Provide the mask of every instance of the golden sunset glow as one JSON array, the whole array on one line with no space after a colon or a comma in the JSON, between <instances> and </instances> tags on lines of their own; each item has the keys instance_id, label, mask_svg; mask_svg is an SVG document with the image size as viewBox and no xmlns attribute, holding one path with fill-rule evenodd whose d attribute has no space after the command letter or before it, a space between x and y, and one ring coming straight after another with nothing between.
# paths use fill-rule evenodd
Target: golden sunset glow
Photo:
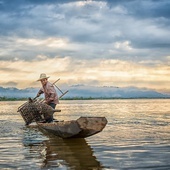
<instances>
[{"instance_id":1,"label":"golden sunset glow","mask_svg":"<svg viewBox=\"0 0 170 170\"><path fill-rule=\"evenodd\" d=\"M116 86L132 86L145 87L146 84L150 88L162 89L165 88L165 81L166 83L167 89L170 84L169 79L170 74L170 70L168 66L164 65L159 65L152 67L147 67L141 64L137 64L137 63L118 60L98 60L94 59L89 61L85 60L84 61L72 60L71 57L60 58L56 58L49 59L49 58L40 61L36 60L31 62L25 61L18 61L12 62L8 61L4 61L0 63L1 73L1 84L7 85L11 82L16 82L18 88L23 88L27 86L31 86L36 87L40 85L36 81L38 78L40 73L44 72L44 70L48 70L50 65L50 71L45 71L50 77L51 81L60 78L62 79L62 83L69 83L69 82L77 84L91 84L92 80L98 83L93 85L97 85L106 86L104 85ZM76 65L77 61L80 63Z\"/></svg>"}]
</instances>

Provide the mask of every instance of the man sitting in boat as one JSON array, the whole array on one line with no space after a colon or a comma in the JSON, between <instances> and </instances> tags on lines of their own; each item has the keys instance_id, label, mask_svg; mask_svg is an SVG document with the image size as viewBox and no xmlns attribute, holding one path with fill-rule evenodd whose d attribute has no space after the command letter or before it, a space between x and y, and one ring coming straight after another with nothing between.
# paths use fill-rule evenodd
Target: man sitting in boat
<instances>
[{"instance_id":1,"label":"man sitting in boat","mask_svg":"<svg viewBox=\"0 0 170 170\"><path fill-rule=\"evenodd\" d=\"M44 93L45 99L45 103L49 105L54 109L55 109L56 105L59 104L59 99L56 91L54 87L48 80L49 77L45 76L47 75L43 73L41 75L40 73L40 78L36 81L41 81L42 86L40 90L38 92L36 97L38 97L43 93ZM49 117L47 120L44 120L49 123L53 121L53 114L50 119Z\"/></svg>"}]
</instances>

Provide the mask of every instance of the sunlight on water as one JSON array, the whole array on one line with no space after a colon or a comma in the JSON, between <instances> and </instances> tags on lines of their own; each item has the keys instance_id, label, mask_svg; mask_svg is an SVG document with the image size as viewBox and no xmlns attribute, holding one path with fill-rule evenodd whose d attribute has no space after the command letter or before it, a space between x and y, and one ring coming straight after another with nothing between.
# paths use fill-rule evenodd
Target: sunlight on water
<instances>
[{"instance_id":1,"label":"sunlight on water","mask_svg":"<svg viewBox=\"0 0 170 170\"><path fill-rule=\"evenodd\" d=\"M77 100L67 101L61 100L57 108L63 111L55 113L55 117L59 120L69 120L77 119L81 116L103 116L107 118L108 124L102 132L86 139L74 139L64 140L47 134L43 134L35 127L29 128L25 127L24 122L22 118L17 111L17 108L24 103L23 101L15 102L0 102L0 169L58 169L62 170L66 169L85 170L89 169L93 170L100 169L161 169L170 169L170 164L169 160L170 156L170 100L166 99L158 100L139 100Z\"/></svg>"}]
</instances>

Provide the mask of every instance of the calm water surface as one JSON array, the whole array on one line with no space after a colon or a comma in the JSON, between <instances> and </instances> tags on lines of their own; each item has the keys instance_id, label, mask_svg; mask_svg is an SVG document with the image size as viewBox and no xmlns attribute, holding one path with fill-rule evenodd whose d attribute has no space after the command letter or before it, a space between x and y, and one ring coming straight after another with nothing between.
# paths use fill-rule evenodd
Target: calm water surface
<instances>
[{"instance_id":1,"label":"calm water surface","mask_svg":"<svg viewBox=\"0 0 170 170\"><path fill-rule=\"evenodd\" d=\"M65 140L39 132L37 128L29 128L25 127L23 119L17 112L17 108L24 103L23 101L11 102L0 102L0 169L52 169L65 170L69 169L74 170L96 170L100 169L104 170L133 169L137 169L170 170L170 100L166 99L148 100L141 100L90 100L60 101L60 105L57 107L63 111L55 113L55 117L59 120L65 120L76 119L82 116L105 116L109 122L101 133L85 139L73 139Z\"/></svg>"}]
</instances>

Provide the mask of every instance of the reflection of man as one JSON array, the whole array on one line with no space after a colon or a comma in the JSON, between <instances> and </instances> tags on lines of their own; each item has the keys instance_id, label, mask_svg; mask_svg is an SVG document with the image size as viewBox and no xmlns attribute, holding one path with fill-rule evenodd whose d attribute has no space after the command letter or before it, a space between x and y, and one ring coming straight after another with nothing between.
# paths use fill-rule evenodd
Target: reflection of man
<instances>
[{"instance_id":1,"label":"reflection of man","mask_svg":"<svg viewBox=\"0 0 170 170\"><path fill-rule=\"evenodd\" d=\"M41 81L42 86L38 93L37 92L37 97L39 97L43 92L45 96L45 103L49 105L54 109L55 109L56 105L59 104L59 101L57 93L54 87L48 80L49 77L45 76L47 75L43 73L39 76L41 77L36 81ZM45 121L47 122L48 122L48 123L53 121L53 114L52 117Z\"/></svg>"}]
</instances>

